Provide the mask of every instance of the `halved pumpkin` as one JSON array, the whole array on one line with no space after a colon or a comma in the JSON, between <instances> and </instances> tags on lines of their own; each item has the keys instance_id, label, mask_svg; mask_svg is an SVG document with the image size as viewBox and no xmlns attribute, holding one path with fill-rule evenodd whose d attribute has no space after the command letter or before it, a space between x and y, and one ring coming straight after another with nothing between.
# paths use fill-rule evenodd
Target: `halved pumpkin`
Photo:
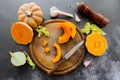
<instances>
[{"instance_id":1,"label":"halved pumpkin","mask_svg":"<svg viewBox=\"0 0 120 80\"><path fill-rule=\"evenodd\" d=\"M93 55L96 56L100 56L104 54L107 48L107 42L106 38L101 35L97 33L92 33L94 34L91 34L87 36L85 44L87 48L88 52L89 52Z\"/></svg>"},{"instance_id":2,"label":"halved pumpkin","mask_svg":"<svg viewBox=\"0 0 120 80\"><path fill-rule=\"evenodd\" d=\"M31 42L33 38L33 34L34 36L32 28L27 24L23 22L17 22L13 24L11 28L11 35L15 42L19 43L17 44L21 44L25 45Z\"/></svg>"}]
</instances>

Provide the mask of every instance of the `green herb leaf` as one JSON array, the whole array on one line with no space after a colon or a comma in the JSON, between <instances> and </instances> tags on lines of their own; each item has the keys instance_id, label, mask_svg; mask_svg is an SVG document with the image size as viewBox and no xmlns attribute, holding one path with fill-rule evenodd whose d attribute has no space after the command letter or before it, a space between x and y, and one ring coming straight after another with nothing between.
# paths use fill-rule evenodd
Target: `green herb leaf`
<instances>
[{"instance_id":1,"label":"green herb leaf","mask_svg":"<svg viewBox=\"0 0 120 80\"><path fill-rule=\"evenodd\" d=\"M36 66L33 62L29 56L28 55L26 59L28 63L32 68L34 70Z\"/></svg>"},{"instance_id":2,"label":"green herb leaf","mask_svg":"<svg viewBox=\"0 0 120 80\"><path fill-rule=\"evenodd\" d=\"M38 37L39 37L43 34L48 37L49 36L49 32L46 28L42 26L39 26L35 29L38 33Z\"/></svg>"},{"instance_id":3,"label":"green herb leaf","mask_svg":"<svg viewBox=\"0 0 120 80\"><path fill-rule=\"evenodd\" d=\"M33 70L34 70L36 66L28 54L24 51L24 53L25 53L27 57L26 58L27 63L31 66Z\"/></svg>"},{"instance_id":4,"label":"green herb leaf","mask_svg":"<svg viewBox=\"0 0 120 80\"><path fill-rule=\"evenodd\" d=\"M89 22L87 22L84 27L85 28L81 29L82 32L88 34L90 33L90 30L91 26Z\"/></svg>"},{"instance_id":5,"label":"green herb leaf","mask_svg":"<svg viewBox=\"0 0 120 80\"><path fill-rule=\"evenodd\" d=\"M84 27L85 28L81 29L82 32L88 35L88 34L93 33L98 33L104 36L105 35L107 34L95 24L91 24L88 22L87 22Z\"/></svg>"}]
</instances>

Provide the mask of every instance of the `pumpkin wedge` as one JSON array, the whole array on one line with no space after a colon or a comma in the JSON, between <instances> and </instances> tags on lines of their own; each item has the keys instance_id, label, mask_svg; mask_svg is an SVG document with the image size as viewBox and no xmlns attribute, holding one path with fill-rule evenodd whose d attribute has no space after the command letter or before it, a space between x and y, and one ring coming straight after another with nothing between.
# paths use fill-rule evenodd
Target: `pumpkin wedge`
<instances>
[{"instance_id":1,"label":"pumpkin wedge","mask_svg":"<svg viewBox=\"0 0 120 80\"><path fill-rule=\"evenodd\" d=\"M85 44L87 48L88 52L89 52L93 55L95 56L99 56L103 55L107 48L107 42L106 38L101 35L97 33L92 33L94 34L91 34L87 36Z\"/></svg>"},{"instance_id":2,"label":"pumpkin wedge","mask_svg":"<svg viewBox=\"0 0 120 80\"><path fill-rule=\"evenodd\" d=\"M55 41L53 45L55 47L57 51L57 56L56 54L55 58L52 59L52 63L56 63L57 62L61 59L62 53L61 49L59 45L59 43L58 45Z\"/></svg>"},{"instance_id":3,"label":"pumpkin wedge","mask_svg":"<svg viewBox=\"0 0 120 80\"><path fill-rule=\"evenodd\" d=\"M60 43L64 43L68 41L71 36L73 40L76 34L76 27L73 23L69 22L65 21L67 22L64 22L59 24L59 28L63 29L64 33L60 36L59 37L58 42Z\"/></svg>"},{"instance_id":4,"label":"pumpkin wedge","mask_svg":"<svg viewBox=\"0 0 120 80\"><path fill-rule=\"evenodd\" d=\"M69 22L63 22L70 27L70 33L72 38L74 38L76 34L76 27L73 23Z\"/></svg>"},{"instance_id":5,"label":"pumpkin wedge","mask_svg":"<svg viewBox=\"0 0 120 80\"><path fill-rule=\"evenodd\" d=\"M70 33L70 28L67 24L63 23L60 23L58 27L62 29L63 29L64 33L60 36L59 35L58 42L61 43L66 43L69 39L71 34Z\"/></svg>"},{"instance_id":6,"label":"pumpkin wedge","mask_svg":"<svg viewBox=\"0 0 120 80\"><path fill-rule=\"evenodd\" d=\"M19 43L17 44L21 44L25 45L31 42L33 38L33 31L31 27L27 24L23 22L17 22L13 24L11 28L11 35L15 42Z\"/></svg>"}]
</instances>

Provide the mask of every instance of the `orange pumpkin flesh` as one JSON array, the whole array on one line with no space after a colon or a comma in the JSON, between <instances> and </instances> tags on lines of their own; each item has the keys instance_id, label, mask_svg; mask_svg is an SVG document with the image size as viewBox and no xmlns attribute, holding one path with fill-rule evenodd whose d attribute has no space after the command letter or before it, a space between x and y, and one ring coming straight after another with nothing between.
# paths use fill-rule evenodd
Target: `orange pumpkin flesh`
<instances>
[{"instance_id":1,"label":"orange pumpkin flesh","mask_svg":"<svg viewBox=\"0 0 120 80\"><path fill-rule=\"evenodd\" d=\"M60 44L57 44L56 42L52 45L56 48L57 52L57 56L56 54L55 58L52 59L52 63L56 63L57 62L61 59L62 53L61 49L59 45Z\"/></svg>"},{"instance_id":2,"label":"orange pumpkin flesh","mask_svg":"<svg viewBox=\"0 0 120 80\"><path fill-rule=\"evenodd\" d=\"M50 52L50 48L48 47L47 46L44 50L45 53L49 53Z\"/></svg>"},{"instance_id":3,"label":"orange pumpkin flesh","mask_svg":"<svg viewBox=\"0 0 120 80\"><path fill-rule=\"evenodd\" d=\"M58 42L60 43L64 43L68 41L70 37L74 38L76 34L76 27L73 23L69 22L64 22L59 24L59 28L63 29L64 32L63 35L59 36Z\"/></svg>"},{"instance_id":4,"label":"orange pumpkin flesh","mask_svg":"<svg viewBox=\"0 0 120 80\"><path fill-rule=\"evenodd\" d=\"M11 28L11 35L15 42L17 42L19 44L24 44L25 45L31 42L33 37L33 31L31 27L25 23L23 22L17 22L13 24Z\"/></svg>"},{"instance_id":5,"label":"orange pumpkin flesh","mask_svg":"<svg viewBox=\"0 0 120 80\"><path fill-rule=\"evenodd\" d=\"M45 39L42 43L42 44L44 47L48 45L48 41L46 40Z\"/></svg>"},{"instance_id":6,"label":"orange pumpkin flesh","mask_svg":"<svg viewBox=\"0 0 120 80\"><path fill-rule=\"evenodd\" d=\"M64 32L60 37L59 35L58 42L60 43L64 43L68 41L70 37L70 27L67 27L69 26L63 23L60 23L59 26L59 28L62 28Z\"/></svg>"},{"instance_id":7,"label":"orange pumpkin flesh","mask_svg":"<svg viewBox=\"0 0 120 80\"><path fill-rule=\"evenodd\" d=\"M74 38L76 34L76 27L73 23L69 22L63 22L66 24L70 27L70 33L72 38Z\"/></svg>"},{"instance_id":8,"label":"orange pumpkin flesh","mask_svg":"<svg viewBox=\"0 0 120 80\"><path fill-rule=\"evenodd\" d=\"M107 48L107 42L106 38L101 35L97 33L92 33L94 34L91 34L87 36L85 44L87 48L88 52L89 52L93 55L95 56L99 56L103 55Z\"/></svg>"}]
</instances>

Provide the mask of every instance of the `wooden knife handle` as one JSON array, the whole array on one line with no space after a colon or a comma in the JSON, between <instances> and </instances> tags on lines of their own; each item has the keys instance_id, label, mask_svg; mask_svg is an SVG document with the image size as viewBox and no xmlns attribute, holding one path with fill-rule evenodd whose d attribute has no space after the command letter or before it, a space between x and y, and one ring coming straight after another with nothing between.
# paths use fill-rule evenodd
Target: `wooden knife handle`
<instances>
[{"instance_id":1,"label":"wooden knife handle","mask_svg":"<svg viewBox=\"0 0 120 80\"><path fill-rule=\"evenodd\" d=\"M49 75L50 75L60 67L61 65L65 60L66 59L61 59L54 68L49 71L48 74Z\"/></svg>"},{"instance_id":2,"label":"wooden knife handle","mask_svg":"<svg viewBox=\"0 0 120 80\"><path fill-rule=\"evenodd\" d=\"M95 11L91 8L86 5L85 2L82 2L78 4L78 11L84 14L92 19L96 24L100 25L101 28L102 26L102 28L106 26L108 24L109 20L103 16L103 15Z\"/></svg>"}]
</instances>

